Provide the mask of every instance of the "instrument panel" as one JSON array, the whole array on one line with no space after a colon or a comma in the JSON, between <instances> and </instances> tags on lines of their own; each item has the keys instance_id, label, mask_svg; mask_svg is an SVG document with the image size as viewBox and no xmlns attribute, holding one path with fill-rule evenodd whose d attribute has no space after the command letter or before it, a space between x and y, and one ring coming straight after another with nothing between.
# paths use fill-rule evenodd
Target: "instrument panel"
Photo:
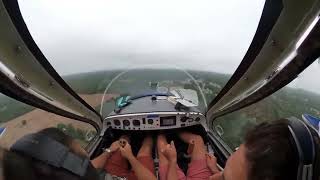
<instances>
[{"instance_id":1,"label":"instrument panel","mask_svg":"<svg viewBox=\"0 0 320 180\"><path fill-rule=\"evenodd\" d=\"M206 121L204 115L198 112L151 112L149 113L140 113L130 114L118 115L114 115L107 117L104 121L105 127L110 127L114 129L129 130L154 130L169 129L185 127L199 124Z\"/></svg>"}]
</instances>

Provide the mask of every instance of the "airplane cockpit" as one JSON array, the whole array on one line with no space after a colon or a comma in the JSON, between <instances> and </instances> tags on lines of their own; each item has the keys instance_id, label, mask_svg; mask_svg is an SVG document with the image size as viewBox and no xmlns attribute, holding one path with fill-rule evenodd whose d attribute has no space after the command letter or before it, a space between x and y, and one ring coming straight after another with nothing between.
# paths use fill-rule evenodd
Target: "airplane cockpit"
<instances>
[{"instance_id":1,"label":"airplane cockpit","mask_svg":"<svg viewBox=\"0 0 320 180\"><path fill-rule=\"evenodd\" d=\"M152 94L148 95L144 95L137 97L130 98L125 102L121 102L129 105L124 105L121 107L119 107L106 118L104 120L104 126L108 128L126 130L155 130L170 129L187 127L206 122L204 115L198 110L194 107L183 104L177 101L176 97L169 94Z\"/></svg>"},{"instance_id":2,"label":"airplane cockpit","mask_svg":"<svg viewBox=\"0 0 320 180\"><path fill-rule=\"evenodd\" d=\"M180 140L178 136L179 132L188 131L202 136L206 143L208 152L214 153L213 146L210 145L207 135L208 128L204 110L205 104L205 99L201 98L201 88L193 89L188 89L180 84L172 82L156 82L152 81L143 83L134 81L129 84L139 84L140 88L133 93L129 95L125 92L121 92L126 95L119 95L114 97L113 101L102 105L99 109L104 113L110 113L103 119L103 128L101 133L104 137L95 149L98 149L92 154L93 158L99 155L116 140L123 135L128 135L136 138L131 138L131 147L136 155L141 147L141 142L147 134L152 134L154 143L156 141L156 135L161 133L166 135L168 141L174 140L177 145L177 152L180 166L186 174L190 157L187 153L188 145ZM113 86L124 86L121 82L122 77L118 76L116 80L111 83L105 91L106 94L113 94ZM155 168L159 170L159 160L157 156L156 148L154 147L153 152L153 156L155 164ZM131 78L140 70L133 70L133 73L127 72ZM189 85L197 84L189 82ZM118 93L122 91L116 90ZM103 106L108 106L107 108Z\"/></svg>"},{"instance_id":3,"label":"airplane cockpit","mask_svg":"<svg viewBox=\"0 0 320 180\"><path fill-rule=\"evenodd\" d=\"M155 144L158 134L164 134L169 142L174 140L179 166L186 174L190 158L188 145L178 135L182 132L190 132L201 136L204 142L206 151L216 157L219 171L223 171L229 158L244 141L247 131L259 124L279 119L288 119L292 145L297 149L297 180L318 180L320 164L320 152L319 147L320 123L316 120L320 115L320 88L316 79L319 74L320 40L320 0L269 0L258 2L234 2L232 6L207 2L193 2L182 7L180 2L165 1L157 6L140 0L135 5L130 1L123 3L111 0L109 4L75 2L62 4L53 1L40 3L12 0L0 0L0 146L9 149L15 142L29 133L34 133L48 127L54 127L75 139L85 150L91 160L104 153L110 145L124 135L130 137L133 154L137 154L144 138L149 135ZM152 156L156 171L160 170L157 148L153 147ZM217 5L221 11L215 11L210 8ZM312 116L312 124L307 122ZM104 172L106 177L110 175Z\"/></svg>"}]
</instances>

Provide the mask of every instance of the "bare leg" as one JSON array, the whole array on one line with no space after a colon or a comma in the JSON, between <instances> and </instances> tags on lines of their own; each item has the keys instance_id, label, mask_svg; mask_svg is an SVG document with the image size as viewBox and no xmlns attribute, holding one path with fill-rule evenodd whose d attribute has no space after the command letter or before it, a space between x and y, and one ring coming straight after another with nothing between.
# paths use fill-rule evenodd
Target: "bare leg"
<instances>
[{"instance_id":1,"label":"bare leg","mask_svg":"<svg viewBox=\"0 0 320 180\"><path fill-rule=\"evenodd\" d=\"M161 164L168 164L168 160L167 159L161 151L165 148L168 143L167 144L167 140L166 138L163 134L159 134L157 138L157 148L159 160L160 165Z\"/></svg>"},{"instance_id":2,"label":"bare leg","mask_svg":"<svg viewBox=\"0 0 320 180\"><path fill-rule=\"evenodd\" d=\"M150 136L146 136L143 141L142 145L137 155L137 157L152 156L152 150L153 144L152 137Z\"/></svg>"},{"instance_id":3,"label":"bare leg","mask_svg":"<svg viewBox=\"0 0 320 180\"><path fill-rule=\"evenodd\" d=\"M143 141L142 145L137 155L137 158L139 162L153 174L154 174L154 164L152 156L153 141L151 136L146 136Z\"/></svg>"},{"instance_id":4,"label":"bare leg","mask_svg":"<svg viewBox=\"0 0 320 180\"><path fill-rule=\"evenodd\" d=\"M188 152L191 156L191 160L199 160L206 159L206 154L207 152L206 147L202 138L200 135L193 134L188 132L183 132L179 134L180 139L189 145L188 150L190 152Z\"/></svg>"}]
</instances>

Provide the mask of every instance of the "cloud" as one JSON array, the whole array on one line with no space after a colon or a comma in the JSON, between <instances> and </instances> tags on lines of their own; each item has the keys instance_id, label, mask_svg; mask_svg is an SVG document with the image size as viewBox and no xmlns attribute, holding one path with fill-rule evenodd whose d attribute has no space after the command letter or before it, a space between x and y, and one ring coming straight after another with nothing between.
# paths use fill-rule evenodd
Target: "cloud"
<instances>
[{"instance_id":1,"label":"cloud","mask_svg":"<svg viewBox=\"0 0 320 180\"><path fill-rule=\"evenodd\" d=\"M206 0L199 1L195 0L164 0L160 1L138 0L133 1L129 0L90 1L72 0L62 2L47 0L39 1L35 0L19 1L23 16L32 35L40 48L58 72L65 74L111 68L118 68L127 65L162 64L166 66L174 64L183 68L194 69L203 69L213 71L232 73L237 67L251 42L261 15L264 2L262 0L253 2L249 0L240 2L236 0L225 2ZM68 65L73 66L71 70Z\"/></svg>"},{"instance_id":2,"label":"cloud","mask_svg":"<svg viewBox=\"0 0 320 180\"><path fill-rule=\"evenodd\" d=\"M299 88L315 92L319 94L320 94L320 83L318 83L318 77L320 77L320 59L319 59L312 64L305 70L293 81L288 85L291 87Z\"/></svg>"},{"instance_id":3,"label":"cloud","mask_svg":"<svg viewBox=\"0 0 320 180\"><path fill-rule=\"evenodd\" d=\"M142 66L155 64L165 67L177 66L182 68L202 70L226 73L233 73L241 61L251 42L257 27L264 4L264 0L230 0L226 1L208 0L133 0L93 0L89 1L81 0L55 1L49 0L20 0L19 4L26 23L34 39L49 61L61 75L117 68ZM311 72L300 76L291 86L296 87L309 87L319 92L320 88L313 84L309 78L320 75L318 66Z\"/></svg>"}]
</instances>

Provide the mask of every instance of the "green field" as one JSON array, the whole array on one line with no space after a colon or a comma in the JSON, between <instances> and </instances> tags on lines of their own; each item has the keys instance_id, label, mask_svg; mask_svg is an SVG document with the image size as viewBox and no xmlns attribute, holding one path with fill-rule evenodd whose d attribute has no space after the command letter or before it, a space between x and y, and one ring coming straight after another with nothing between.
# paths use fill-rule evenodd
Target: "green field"
<instances>
[{"instance_id":1,"label":"green field","mask_svg":"<svg viewBox=\"0 0 320 180\"><path fill-rule=\"evenodd\" d=\"M141 93L149 89L149 82L165 82L172 81L170 85L184 86L187 88L195 89L199 95L199 90L194 82L188 83L181 83L187 79L190 79L184 72L172 69L166 70L142 69L144 70L134 70L125 74L115 81L107 93L126 94L130 94L132 95ZM106 87L112 79L122 72L122 70L114 70L110 71L102 71L69 75L62 78L79 94L90 94L103 93ZM198 83L204 91L207 103L219 92L220 88L217 88L210 85L210 82L215 82L221 86L227 82L229 75L208 72L192 71L187 71L198 80L202 81ZM0 123L3 123L20 116L34 109L33 107L17 101L4 95L0 94ZM114 106L106 105L107 110L103 112L110 112ZM210 92L206 92L205 90L210 90ZM205 101L203 99L199 101ZM201 106L204 106L202 102ZM99 110L99 107L95 108Z\"/></svg>"},{"instance_id":2,"label":"green field","mask_svg":"<svg viewBox=\"0 0 320 180\"><path fill-rule=\"evenodd\" d=\"M28 105L15 100L6 96L2 94L0 94L0 124L1 124L15 118L20 116L34 109L34 107Z\"/></svg>"},{"instance_id":3,"label":"green field","mask_svg":"<svg viewBox=\"0 0 320 180\"><path fill-rule=\"evenodd\" d=\"M223 129L224 133L221 137L233 148L237 147L243 140L244 135L247 129L261 122L275 120L281 118L294 116L300 118L302 114L306 113L320 117L320 95L315 93L299 89L285 87L272 95L255 104L238 111L219 118L214 121L214 125L220 125ZM162 70L146 69L148 70L136 70L125 74L118 79L111 87L108 92L112 93L129 94L139 93L141 90L149 88L149 82L154 81L161 82L171 80L175 80L174 84L180 84L189 78L184 72L173 70L166 70L165 72ZM100 72L83 74L83 76L70 76L68 81L74 89L80 90L83 92L97 92L102 93L112 78L122 71L107 71L105 72ZM230 77L230 75L209 72L195 71L188 71L197 81L203 92L204 92L207 103L211 101L226 83ZM195 84L196 83L185 83L183 88L188 88L196 90L199 96L199 91ZM112 102L103 107L107 107L102 111L109 113L112 109ZM85 81L90 82L93 86L85 86L81 82ZM200 109L204 110L206 109L200 106Z\"/></svg>"},{"instance_id":4,"label":"green field","mask_svg":"<svg viewBox=\"0 0 320 180\"><path fill-rule=\"evenodd\" d=\"M86 145L90 142L88 138L87 139L87 134L90 133L91 133L93 137L96 135L96 131L91 130L87 130L76 128L71 124L70 123L68 124L59 123L57 126L58 129L64 132L68 135L74 138L79 142L82 147L86 147Z\"/></svg>"},{"instance_id":5,"label":"green field","mask_svg":"<svg viewBox=\"0 0 320 180\"><path fill-rule=\"evenodd\" d=\"M258 107L260 113L250 113L253 109L249 107L241 111L251 116L257 117L259 115L258 119L262 120L290 116L299 116L303 113L309 113L314 115L318 115L316 110L320 107L320 95L300 89L289 88L285 88L264 99L251 107ZM134 70L124 74L114 82L107 93L126 94L138 94L146 90L150 89L149 82L166 82L171 81L171 86L175 85L196 90L199 96L199 88L184 72L172 69L166 70L145 69L141 70ZM68 84L79 94L90 94L103 93L106 87L112 79L122 72L121 70L113 70L111 71L102 71L87 73L76 74L63 77ZM225 84L231 75L228 75L210 72L192 71L188 71L196 80L201 89L204 93L207 104L212 100ZM0 95L0 110L1 116L0 121L2 123L21 115L33 109L33 107L17 101L3 95ZM183 82L189 79L190 83ZM199 97L201 102L204 100Z\"/></svg>"},{"instance_id":6,"label":"green field","mask_svg":"<svg viewBox=\"0 0 320 180\"><path fill-rule=\"evenodd\" d=\"M320 116L320 95L300 89L286 87L259 102L255 104L238 111L219 118L214 121L214 126L221 126L224 132L222 137L233 148L239 145L242 141L246 129L251 127L256 124L261 122L273 120L285 117L295 116L300 118L302 114L307 113L316 116ZM113 82L107 93L126 94L135 95L150 90L150 82L159 82L160 85L166 87L182 87L188 89L194 89L198 93L201 110L205 111L204 102L209 103L213 99L226 83L231 75L210 72L194 71L188 71L195 79L191 79L187 74L181 71L173 69L162 70L156 69L141 69L139 70L133 70L125 73ZM102 71L69 75L64 77L65 81L79 94L90 94L103 93L106 88L113 78L123 71L121 70L114 70L110 71ZM29 106L2 95L0 97L0 124L32 110L33 108ZM113 102L107 102L103 107L104 116L113 110ZM204 94L205 98L201 98L199 88Z\"/></svg>"},{"instance_id":7,"label":"green field","mask_svg":"<svg viewBox=\"0 0 320 180\"><path fill-rule=\"evenodd\" d=\"M224 140L228 142L228 143L232 148L236 148L243 140L246 130L251 127L262 122L280 119L281 118L291 117L294 116L301 119L301 115L307 113L315 116L320 118L320 95L300 89L290 88L286 87L259 102L235 112L231 113L227 115L217 119L214 123L215 126L219 125L223 127L224 133L222 136Z\"/></svg>"}]
</instances>

